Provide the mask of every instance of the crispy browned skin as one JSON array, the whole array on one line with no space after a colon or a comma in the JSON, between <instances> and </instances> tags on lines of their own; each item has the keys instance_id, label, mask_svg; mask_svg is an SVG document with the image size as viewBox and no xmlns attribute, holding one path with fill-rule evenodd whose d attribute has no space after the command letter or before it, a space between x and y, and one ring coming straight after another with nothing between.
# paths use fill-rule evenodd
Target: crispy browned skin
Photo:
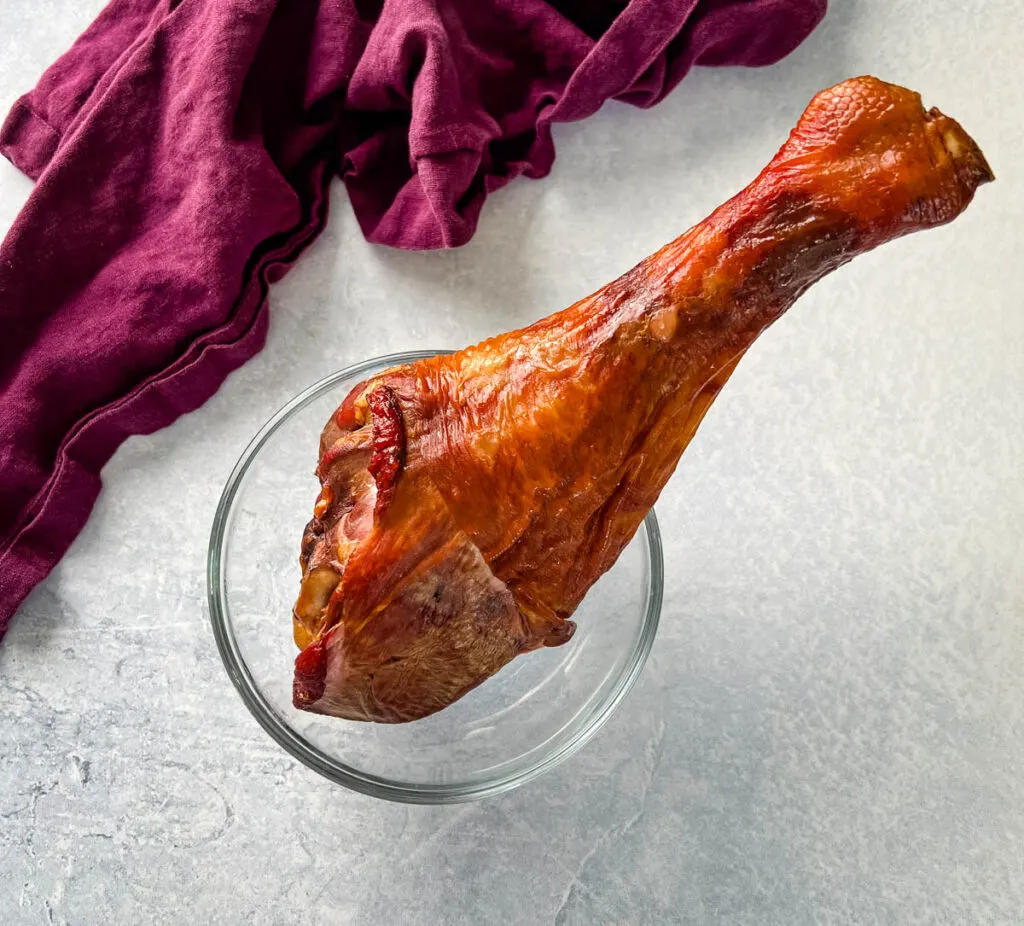
<instances>
[{"instance_id":1,"label":"crispy browned skin","mask_svg":"<svg viewBox=\"0 0 1024 926\"><path fill-rule=\"evenodd\" d=\"M591 585L612 565L656 500L707 410L749 345L815 281L858 254L909 232L949 222L969 204L977 186L994 178L979 149L955 121L922 106L917 93L863 76L817 94L780 151L752 184L695 227L597 293L527 328L458 352L390 370L358 386L327 425L321 443L323 492L302 544L303 587L294 614L296 642L303 651L296 662L295 703L300 708L355 719L396 722L421 718L450 704L522 652L568 641L575 627L569 619Z\"/></svg>"}]
</instances>

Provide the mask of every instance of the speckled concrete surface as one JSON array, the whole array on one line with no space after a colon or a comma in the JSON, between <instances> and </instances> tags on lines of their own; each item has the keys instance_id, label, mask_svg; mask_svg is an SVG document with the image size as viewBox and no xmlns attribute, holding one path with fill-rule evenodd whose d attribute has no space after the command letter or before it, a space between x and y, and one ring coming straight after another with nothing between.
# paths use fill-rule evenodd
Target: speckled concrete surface
<instances>
[{"instance_id":1,"label":"speckled concrete surface","mask_svg":"<svg viewBox=\"0 0 1024 926\"><path fill-rule=\"evenodd\" d=\"M1020 923L1024 914L1024 296L1022 281L1024 23L1014 0L923 3L918 0L836 0L823 28L789 60L767 72L698 72L663 106L646 113L613 104L589 122L557 129L560 158L549 180L519 183L492 199L475 242L457 253L409 255L368 247L339 194L328 231L273 294L270 344L204 408L158 435L129 441L104 472L105 489L90 523L60 567L26 602L0 652L0 923L210 923L267 924L826 924ZM204 554L216 498L239 451L264 418L310 381L367 355L437 344L460 345L556 309L604 282L705 214L760 169L815 89L861 71L911 85L962 121L983 145L999 177L959 223L858 260L815 289L750 352L703 426L659 506L669 570L662 630L644 678L616 717L582 753L547 777L503 798L456 808L407 808L346 793L288 759L261 731L233 691L216 655L204 604ZM100 2L0 0L0 104L5 108L91 19ZM31 186L5 162L0 167L0 230L8 226Z\"/></svg>"}]
</instances>

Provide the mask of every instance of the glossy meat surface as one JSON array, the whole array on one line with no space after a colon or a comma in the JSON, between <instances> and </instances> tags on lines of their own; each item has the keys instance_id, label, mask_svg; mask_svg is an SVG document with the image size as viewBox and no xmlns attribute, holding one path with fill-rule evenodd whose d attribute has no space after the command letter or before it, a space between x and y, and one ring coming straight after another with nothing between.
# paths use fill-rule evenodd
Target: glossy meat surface
<instances>
[{"instance_id":1,"label":"glossy meat surface","mask_svg":"<svg viewBox=\"0 0 1024 926\"><path fill-rule=\"evenodd\" d=\"M535 324L458 352L389 370L354 389L321 435L319 475L324 486L302 543L303 582L293 616L298 655L294 688L296 707L352 719L398 722L416 719L447 706L523 652L568 642L575 627L570 617L590 587L614 562L656 500L707 410L746 350L810 285L857 254L912 231L949 222L965 208L979 185L994 178L979 149L957 123L934 110L924 111L917 93L864 76L818 93L781 149L753 183L699 224L600 291Z\"/></svg>"}]
</instances>

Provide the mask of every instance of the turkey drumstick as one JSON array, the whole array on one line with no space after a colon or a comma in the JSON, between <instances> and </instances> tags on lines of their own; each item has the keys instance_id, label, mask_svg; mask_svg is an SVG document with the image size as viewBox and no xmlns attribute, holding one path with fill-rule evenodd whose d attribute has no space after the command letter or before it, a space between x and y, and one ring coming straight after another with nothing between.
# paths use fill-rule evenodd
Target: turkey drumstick
<instances>
[{"instance_id":1,"label":"turkey drumstick","mask_svg":"<svg viewBox=\"0 0 1024 926\"><path fill-rule=\"evenodd\" d=\"M654 503L703 417L747 348L815 281L858 254L906 233L949 222L965 208L979 185L994 178L980 150L958 124L935 110L924 111L917 93L863 76L817 94L782 148L753 183L701 223L595 294L535 324L461 351L390 369L360 384L340 406L322 433L318 473L323 487L301 545L302 586L293 617L297 645L293 703L303 709L353 719L395 723L420 718L447 706L523 652L568 642L576 626L569 618L593 583L611 567Z\"/></svg>"}]
</instances>

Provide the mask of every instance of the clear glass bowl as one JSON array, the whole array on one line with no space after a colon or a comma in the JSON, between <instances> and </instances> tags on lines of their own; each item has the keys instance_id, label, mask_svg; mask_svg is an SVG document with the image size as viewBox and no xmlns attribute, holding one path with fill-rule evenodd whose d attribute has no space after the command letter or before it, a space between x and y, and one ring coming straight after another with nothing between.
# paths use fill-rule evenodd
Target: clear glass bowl
<instances>
[{"instance_id":1,"label":"clear glass bowl","mask_svg":"<svg viewBox=\"0 0 1024 926\"><path fill-rule=\"evenodd\" d=\"M293 642L291 612L300 579L299 543L320 486L313 474L321 428L351 388L367 377L392 366L441 353L420 351L375 358L331 375L300 394L273 416L246 448L230 476L215 515L208 557L208 596L214 632L225 667L249 710L276 742L298 760L340 785L381 798L417 803L453 803L497 794L535 778L575 753L596 733L633 686L654 642L662 602L663 564L659 532L653 511L612 569L592 588L574 616L579 628L568 644L523 655L449 708L422 720L397 726L355 722L298 711L292 705Z\"/></svg>"}]
</instances>

